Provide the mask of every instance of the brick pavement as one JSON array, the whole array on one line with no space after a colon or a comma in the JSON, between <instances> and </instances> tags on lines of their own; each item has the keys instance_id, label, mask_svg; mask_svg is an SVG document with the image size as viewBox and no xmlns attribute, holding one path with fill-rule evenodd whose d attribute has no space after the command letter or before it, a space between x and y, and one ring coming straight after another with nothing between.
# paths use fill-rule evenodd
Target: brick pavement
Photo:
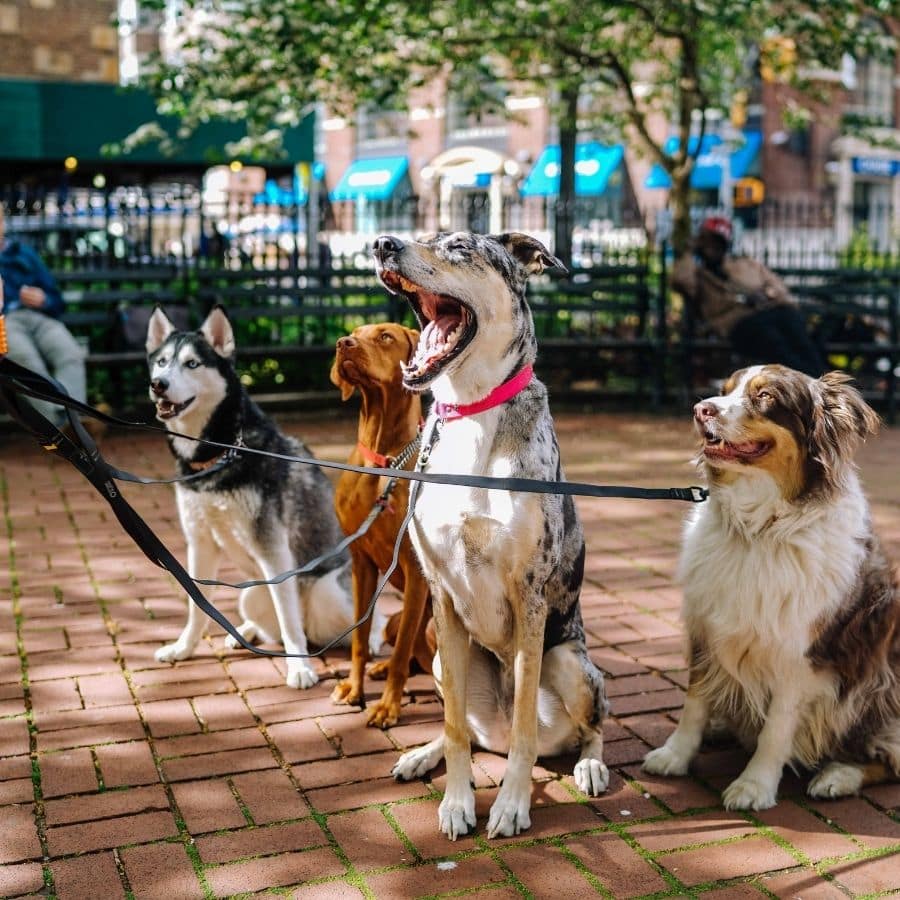
<instances>
[{"instance_id":1,"label":"brick pavement","mask_svg":"<svg viewBox=\"0 0 900 900\"><path fill-rule=\"evenodd\" d=\"M80 476L16 435L3 435L0 449L0 897L201 899L260 893L268 897L329 898L470 895L488 900L517 897L595 897L814 898L867 897L900 891L900 785L879 786L839 802L810 802L796 777L786 776L778 808L755 815L726 813L717 792L747 758L732 745L707 748L690 778L664 779L642 775L638 761L674 728L686 686L678 623L679 591L673 582L683 505L663 502L579 501L588 537L584 614L592 654L607 673L612 715L604 726L612 778L609 793L593 800L579 794L570 775L573 759L543 760L535 770L533 829L516 839L485 841L484 819L503 771L503 759L479 750L474 758L480 828L453 845L436 832L436 811L444 776L398 785L387 774L401 751L436 734L442 714L427 677L411 679L401 724L383 733L365 728L358 712L330 705L332 682L347 667L347 652L329 654L321 665L322 683L305 693L283 687L281 663L224 649L215 628L195 659L172 666L154 661L153 649L176 636L183 622L183 601L171 578L145 561ZM652 485L693 483L692 438L687 420L565 415L557 420L570 479ZM894 559L900 559L900 430L886 431L862 451L861 463L877 522ZM169 474L169 459L161 441L152 436L114 435L103 446L116 463L146 473ZM125 487L128 497L181 557L184 550L170 487ZM321 456L343 459L355 435L351 415L291 422ZM233 614L234 599L221 589L214 596Z\"/></svg>"}]
</instances>

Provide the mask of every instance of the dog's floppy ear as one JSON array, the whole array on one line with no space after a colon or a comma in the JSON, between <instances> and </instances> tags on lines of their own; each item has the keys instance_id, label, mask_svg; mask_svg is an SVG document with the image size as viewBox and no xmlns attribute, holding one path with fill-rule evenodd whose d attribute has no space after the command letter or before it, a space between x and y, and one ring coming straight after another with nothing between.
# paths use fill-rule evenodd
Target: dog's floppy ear
<instances>
[{"instance_id":1,"label":"dog's floppy ear","mask_svg":"<svg viewBox=\"0 0 900 900\"><path fill-rule=\"evenodd\" d=\"M355 389L355 386L343 378L339 370L337 358L336 357L330 372L330 379L332 383L340 389L342 401L347 401L352 395Z\"/></svg>"},{"instance_id":2,"label":"dog's floppy ear","mask_svg":"<svg viewBox=\"0 0 900 900\"><path fill-rule=\"evenodd\" d=\"M232 326L223 308L217 304L209 313L199 330L201 334L215 351L219 355L226 358L232 357L235 352L235 341Z\"/></svg>"},{"instance_id":3,"label":"dog's floppy ear","mask_svg":"<svg viewBox=\"0 0 900 900\"><path fill-rule=\"evenodd\" d=\"M506 249L522 266L528 275L539 274L548 268L556 268L565 273L569 272L562 261L552 255L548 249L538 240L526 234L517 232L499 234L496 238Z\"/></svg>"},{"instance_id":4,"label":"dog's floppy ear","mask_svg":"<svg viewBox=\"0 0 900 900\"><path fill-rule=\"evenodd\" d=\"M176 330L175 326L166 314L162 307L157 305L154 309L148 322L148 328L145 345L147 354L152 354L162 345L169 335Z\"/></svg>"},{"instance_id":5,"label":"dog's floppy ear","mask_svg":"<svg viewBox=\"0 0 900 900\"><path fill-rule=\"evenodd\" d=\"M842 372L834 371L825 374L816 383L820 395L813 411L814 420L810 435L810 455L822 468L826 482L833 484L839 479L843 467L849 463L859 442L878 430L880 419L851 383L852 377Z\"/></svg>"}]
</instances>

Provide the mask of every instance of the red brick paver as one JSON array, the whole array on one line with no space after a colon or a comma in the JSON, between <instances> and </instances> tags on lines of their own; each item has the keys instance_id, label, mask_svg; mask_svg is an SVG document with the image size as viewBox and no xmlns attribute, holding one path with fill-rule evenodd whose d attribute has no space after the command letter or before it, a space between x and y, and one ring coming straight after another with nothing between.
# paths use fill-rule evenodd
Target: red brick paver
<instances>
[{"instance_id":1,"label":"red brick paver","mask_svg":"<svg viewBox=\"0 0 900 900\"><path fill-rule=\"evenodd\" d=\"M156 662L153 650L176 637L183 623L184 599L171 578L146 562L80 475L18 435L0 436L0 784L0 898L28 897L202 900L251 895L317 900L460 895L493 900L527 897L700 897L710 900L865 897L900 892L900 784L868 787L860 797L833 802L812 801L804 795L805 779L786 774L777 808L754 814L724 812L718 792L746 764L746 753L731 743L706 746L687 778L661 778L642 774L639 764L648 747L658 746L676 726L686 686L675 571L684 507L679 503L579 500L588 548L582 603L591 655L606 673L612 713L604 727L611 788L599 799L582 796L571 777L575 758L540 761L534 772L532 829L512 839L487 841L484 820L504 774L505 759L478 750L472 767L479 818L476 832L451 844L437 830L437 808L446 780L442 765L427 779L400 785L389 774L400 753L439 732L442 712L427 676L411 679L399 724L385 732L366 728L359 710L330 703L335 678L348 670L347 650L333 651L316 664L322 682L305 693L285 687L283 663L224 649L221 631L211 626L194 659L172 665ZM695 484L689 420L561 414L557 420L564 462L570 479L649 486ZM890 555L900 560L900 430L886 429L863 449L859 461L877 526ZM344 459L356 435L351 412L287 422L286 429L304 437L321 457ZM169 475L168 454L155 435L111 434L102 447L116 464L147 474ZM171 489L125 486L122 491L181 559L185 556ZM212 594L226 613L236 617L235 593L220 589ZM366 696L376 698L382 686L371 682Z\"/></svg>"}]
</instances>

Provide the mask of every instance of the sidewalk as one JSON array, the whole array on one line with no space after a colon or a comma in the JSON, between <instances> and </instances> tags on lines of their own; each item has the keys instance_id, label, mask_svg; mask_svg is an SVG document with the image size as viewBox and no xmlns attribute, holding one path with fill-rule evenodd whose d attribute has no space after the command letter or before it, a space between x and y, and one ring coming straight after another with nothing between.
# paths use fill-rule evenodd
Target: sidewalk
<instances>
[{"instance_id":1,"label":"sidewalk","mask_svg":"<svg viewBox=\"0 0 900 900\"><path fill-rule=\"evenodd\" d=\"M283 686L282 663L223 648L221 632L214 631L196 658L173 665L156 663L153 650L176 637L184 621L184 599L169 576L146 562L81 475L21 437L3 435L0 446L0 897L193 899L255 894L296 898L405 898L451 894L481 898L684 897L725 898L796 897L812 900L900 893L900 784L869 788L858 798L815 803L803 794L804 782L787 774L777 808L753 815L723 812L718 793L747 758L731 745L705 751L690 778L662 779L641 774L638 762L670 733L681 707L686 683L678 618L680 594L673 580L685 503L579 500L588 546L583 605L592 656L607 673L612 714L605 724L606 760L613 773L609 793L592 800L578 793L571 776L572 760L547 760L536 768L531 830L515 839L486 841L485 817L502 775L504 760L490 753L474 754L479 819L477 834L452 844L438 833L436 817L444 768L432 779L398 785L388 775L400 752L437 734L442 713L427 677L412 678L401 723L386 732L366 728L358 711L330 704L335 675L347 668L347 653L330 653L320 666L321 684L303 693ZM689 420L569 414L557 418L564 463L570 480L655 486L696 484ZM859 457L878 528L894 560L900 560L900 429L873 439ZM158 437L121 433L104 440L103 450L117 465L145 474L171 474L168 452ZM182 560L185 552L170 487L124 487L127 497ZM290 421L320 457L344 459L356 437L353 416ZM211 596L233 615L234 599L221 589ZM368 697L378 697L383 683L368 682Z\"/></svg>"}]
</instances>

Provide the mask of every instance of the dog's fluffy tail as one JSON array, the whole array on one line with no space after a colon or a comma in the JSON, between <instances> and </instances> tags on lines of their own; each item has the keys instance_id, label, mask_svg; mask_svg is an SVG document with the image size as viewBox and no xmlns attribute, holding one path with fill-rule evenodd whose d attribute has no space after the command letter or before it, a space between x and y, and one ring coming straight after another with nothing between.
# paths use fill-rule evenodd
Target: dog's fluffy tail
<instances>
[{"instance_id":1,"label":"dog's fluffy tail","mask_svg":"<svg viewBox=\"0 0 900 900\"><path fill-rule=\"evenodd\" d=\"M322 645L349 627L354 622L351 573L351 564L349 560L345 565L318 578L309 590L305 613L305 625L307 636L312 643ZM385 618L377 603L372 616L369 645L372 655L377 654L382 646ZM341 645L348 646L352 637L348 635Z\"/></svg>"}]
</instances>

